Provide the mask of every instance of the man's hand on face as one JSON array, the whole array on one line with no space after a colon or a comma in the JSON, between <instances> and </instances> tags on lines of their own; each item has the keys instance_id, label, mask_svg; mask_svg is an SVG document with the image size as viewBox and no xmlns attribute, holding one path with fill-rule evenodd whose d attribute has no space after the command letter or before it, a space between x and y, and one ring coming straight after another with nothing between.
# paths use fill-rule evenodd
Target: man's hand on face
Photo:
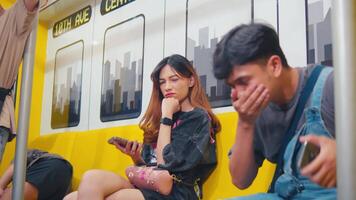
<instances>
[{"instance_id":1,"label":"man's hand on face","mask_svg":"<svg viewBox=\"0 0 356 200\"><path fill-rule=\"evenodd\" d=\"M336 140L323 136L312 135L308 135L300 138L301 143L307 141L315 145L320 147L320 153L311 163L307 165L301 170L301 174L310 178L310 180L322 186L327 188L336 187Z\"/></svg>"},{"instance_id":2,"label":"man's hand on face","mask_svg":"<svg viewBox=\"0 0 356 200\"><path fill-rule=\"evenodd\" d=\"M267 88L261 84L257 85L252 85L250 86L244 91L237 92L235 89L232 89L231 94L232 104L235 110L238 112L239 116L239 120L243 120L244 122L253 123L254 123L259 114L262 110L262 109L266 107L269 101L269 96L270 98L269 92Z\"/></svg>"}]
</instances>

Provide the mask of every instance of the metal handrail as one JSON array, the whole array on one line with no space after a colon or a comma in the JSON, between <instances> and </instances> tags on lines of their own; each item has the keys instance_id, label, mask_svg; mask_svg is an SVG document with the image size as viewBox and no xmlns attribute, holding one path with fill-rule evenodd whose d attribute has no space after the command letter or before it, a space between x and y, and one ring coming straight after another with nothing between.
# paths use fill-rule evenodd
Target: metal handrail
<instances>
[{"instance_id":1,"label":"metal handrail","mask_svg":"<svg viewBox=\"0 0 356 200\"><path fill-rule=\"evenodd\" d=\"M332 29L333 39L333 55L335 70L335 114L337 138L336 137L337 147L337 185L338 199L347 200L352 200L356 199L356 177L354 172L356 171L356 125L355 121L356 117L356 50L356 24L354 20L356 17L356 0L334 0L333 3Z\"/></svg>"},{"instance_id":2,"label":"metal handrail","mask_svg":"<svg viewBox=\"0 0 356 200\"><path fill-rule=\"evenodd\" d=\"M16 148L14 168L14 173L12 195L12 200L24 200L24 186L26 170L26 162L27 146L29 125L29 121L31 105L32 84L33 80L33 73L35 53L36 39L38 23L38 12L34 20L34 22L31 33L27 41L23 57L21 89L19 112L17 133L18 133L16 141Z\"/></svg>"}]
</instances>

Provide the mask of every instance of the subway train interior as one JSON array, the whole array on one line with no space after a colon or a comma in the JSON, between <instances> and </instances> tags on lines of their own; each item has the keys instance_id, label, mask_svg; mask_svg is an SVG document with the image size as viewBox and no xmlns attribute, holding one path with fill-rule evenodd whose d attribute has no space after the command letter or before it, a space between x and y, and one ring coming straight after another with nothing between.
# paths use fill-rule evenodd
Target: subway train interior
<instances>
[{"instance_id":1,"label":"subway train interior","mask_svg":"<svg viewBox=\"0 0 356 200\"><path fill-rule=\"evenodd\" d=\"M331 31L332 0L226 0L222 1L210 0L45 0L40 3L34 59L33 83L29 117L28 148L36 148L59 154L71 162L74 168L72 188L77 189L84 172L90 169L105 169L125 176L125 168L132 163L131 159L106 142L113 136L119 136L131 140L143 141L143 134L138 124L148 106L152 88L151 72L161 59L172 54L180 54L186 56L196 69L214 112L218 117L222 125L222 130L216 135L218 163L217 167L205 183L203 189L204 199L221 199L258 193L267 191L276 166L265 159L252 185L243 191L232 184L228 168L228 153L234 141L238 115L231 105L230 88L223 80L217 80L212 73L212 56L217 43L227 31L239 24L254 22L261 22L271 24L279 35L282 48L291 66L305 66L316 63L333 66L333 47ZM1 175L15 155L16 139L7 144L0 168ZM15 88L16 99L20 98L21 70ZM1 0L1 4L7 9L17 0ZM15 109L18 116L19 103L17 99Z\"/></svg>"}]
</instances>

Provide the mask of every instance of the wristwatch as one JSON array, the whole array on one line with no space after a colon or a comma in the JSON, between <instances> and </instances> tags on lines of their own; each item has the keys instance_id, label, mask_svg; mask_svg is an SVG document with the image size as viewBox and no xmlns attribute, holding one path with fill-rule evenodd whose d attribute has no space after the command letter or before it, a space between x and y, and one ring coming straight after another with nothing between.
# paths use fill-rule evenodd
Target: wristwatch
<instances>
[{"instance_id":1,"label":"wristwatch","mask_svg":"<svg viewBox=\"0 0 356 200\"><path fill-rule=\"evenodd\" d=\"M165 125L172 126L173 124L173 120L169 118L165 117L163 117L162 119L161 117L160 123Z\"/></svg>"}]
</instances>

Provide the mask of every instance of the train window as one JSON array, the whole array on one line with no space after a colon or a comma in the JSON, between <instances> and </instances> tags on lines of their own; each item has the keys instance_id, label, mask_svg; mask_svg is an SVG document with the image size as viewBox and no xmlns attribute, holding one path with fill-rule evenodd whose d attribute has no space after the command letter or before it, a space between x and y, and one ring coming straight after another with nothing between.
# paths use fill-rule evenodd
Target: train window
<instances>
[{"instance_id":1,"label":"train window","mask_svg":"<svg viewBox=\"0 0 356 200\"><path fill-rule=\"evenodd\" d=\"M54 74L53 89L52 108L51 119L51 126L53 129L69 127L73 127L78 125L80 120L81 97L82 83L83 53L84 53L84 42L81 40L59 49L56 53L55 60Z\"/></svg>"},{"instance_id":2,"label":"train window","mask_svg":"<svg viewBox=\"0 0 356 200\"><path fill-rule=\"evenodd\" d=\"M312 64L317 63L325 65L332 66L332 39L331 32L332 34L331 27L331 3L326 0L306 0L307 8L307 34L308 38L307 43L308 50L307 57L307 63Z\"/></svg>"},{"instance_id":3,"label":"train window","mask_svg":"<svg viewBox=\"0 0 356 200\"><path fill-rule=\"evenodd\" d=\"M143 63L144 31L144 17L140 15L110 27L106 30L104 38L104 49L102 65L102 76L101 97L100 118L102 122L123 119L134 118L140 115L142 102L142 77Z\"/></svg>"},{"instance_id":4,"label":"train window","mask_svg":"<svg viewBox=\"0 0 356 200\"><path fill-rule=\"evenodd\" d=\"M216 80L212 71L212 55L215 49L217 43L226 32L238 24L251 22L251 1L228 1L200 0L189 0L187 3L187 22L186 45L186 55L189 60L191 60L199 75L203 86L207 94L212 107L219 107L231 105L230 94L230 88L226 85L224 80Z\"/></svg>"}]
</instances>

